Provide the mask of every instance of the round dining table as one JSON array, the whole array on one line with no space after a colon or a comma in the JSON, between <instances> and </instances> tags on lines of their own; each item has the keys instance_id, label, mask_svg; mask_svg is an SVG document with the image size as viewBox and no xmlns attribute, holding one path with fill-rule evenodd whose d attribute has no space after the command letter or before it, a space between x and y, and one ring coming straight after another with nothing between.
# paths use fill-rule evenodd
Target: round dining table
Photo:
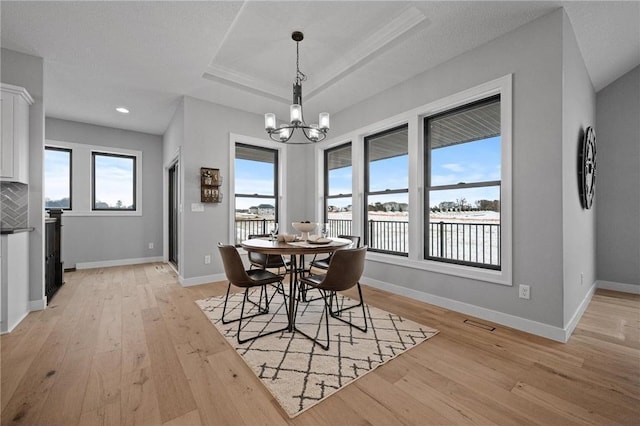
<instances>
[{"instance_id":1,"label":"round dining table","mask_svg":"<svg viewBox=\"0 0 640 426\"><path fill-rule=\"evenodd\" d=\"M266 254L290 256L291 260L289 271L289 308L288 312L289 330L291 333L294 329L295 315L295 292L298 276L302 271L298 265L304 265L304 256L320 254L331 253L339 249L349 248L353 243L350 239L338 238L330 238L331 242L323 244L317 244L311 241L296 241L290 242L271 240L267 237L263 238L256 238L242 241L241 245L246 251Z\"/></svg>"}]
</instances>

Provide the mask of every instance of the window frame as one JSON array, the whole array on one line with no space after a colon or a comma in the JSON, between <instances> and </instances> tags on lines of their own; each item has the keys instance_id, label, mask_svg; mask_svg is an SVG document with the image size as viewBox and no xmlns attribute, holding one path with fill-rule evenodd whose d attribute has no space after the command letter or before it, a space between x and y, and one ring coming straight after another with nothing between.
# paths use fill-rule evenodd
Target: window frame
<instances>
[{"instance_id":1,"label":"window frame","mask_svg":"<svg viewBox=\"0 0 640 426\"><path fill-rule=\"evenodd\" d=\"M69 149L73 150L72 164L73 172L72 179L73 209L65 212L65 216L76 217L143 216L143 198L142 193L144 185L143 180L143 152L138 150L107 146L104 146L50 139L45 139L44 145ZM92 151L136 156L136 210L92 210L92 159L91 155Z\"/></svg>"},{"instance_id":2,"label":"window frame","mask_svg":"<svg viewBox=\"0 0 640 426\"><path fill-rule=\"evenodd\" d=\"M513 182L512 167L513 89L513 74L507 74L495 79L462 89L414 108L379 120L336 136L316 145L317 182L322 180L322 150L345 141L352 141L354 193L353 218L353 232L363 234L364 226L361 222L363 205L364 179L361 169L364 165L363 146L363 139L367 135L405 123L409 123L409 217L411 232L409 236L409 256L399 264L397 256L374 252L367 252L367 262L443 274L493 284L513 286L513 275L512 186ZM501 185L500 189L501 209L501 271L490 270L424 259L423 252L424 201L423 197L424 173L423 118L497 94L501 96L500 114L501 118ZM316 185L317 202L316 206L319 218L321 214L322 185Z\"/></svg>"},{"instance_id":3,"label":"window frame","mask_svg":"<svg viewBox=\"0 0 640 426\"><path fill-rule=\"evenodd\" d=\"M278 150L266 147L252 145L240 142L236 142L234 145L234 150L239 146L249 149L254 149L256 150L273 152L274 158L273 195L263 195L255 193L254 194L234 193L234 205L237 198L275 199L275 210L274 217L277 218L280 209L279 202L279 180L278 176L279 162L279 154ZM233 160L237 160L236 155ZM235 174L234 176L234 183L235 181Z\"/></svg>"},{"instance_id":4,"label":"window frame","mask_svg":"<svg viewBox=\"0 0 640 426\"><path fill-rule=\"evenodd\" d=\"M45 147L45 154L47 150L54 151L69 152L69 174L68 178L69 188L69 208L64 207L60 208L64 211L67 212L73 211L73 149L71 148L61 147L47 144ZM44 203L44 209L55 209L58 207L46 207L46 200ZM45 183L45 198L46 196L46 181Z\"/></svg>"},{"instance_id":5,"label":"window frame","mask_svg":"<svg viewBox=\"0 0 640 426\"><path fill-rule=\"evenodd\" d=\"M353 146L351 141L327 148L323 152L324 177L323 181L324 185L323 192L323 213L321 217L323 218L323 223L329 223L328 210L329 200L341 198L351 198L352 214L352 230L353 228L353 186L352 191L346 194L342 193L334 195L329 195L329 170L328 166L329 162L329 153L349 147L351 155L351 161L350 166L352 170L352 182L353 180Z\"/></svg>"},{"instance_id":6,"label":"window frame","mask_svg":"<svg viewBox=\"0 0 640 426\"><path fill-rule=\"evenodd\" d=\"M287 162L287 151L285 145L268 140L238 134L230 133L229 136L229 169L229 199L234 201L229 203L229 217L234 219L229 221L229 240L230 244L235 244L236 237L235 202L236 197L235 186L236 172L235 174L236 144L240 144L245 145L251 148L266 148L276 151L278 163L276 169L275 167L277 180L275 184L278 195L276 199L276 221L282 226L283 223L287 223L287 211L280 206L286 206L286 187L283 183L286 179L287 174L286 169L283 165ZM279 232L284 232L286 228L282 227ZM242 248L239 252L244 253Z\"/></svg>"},{"instance_id":7,"label":"window frame","mask_svg":"<svg viewBox=\"0 0 640 426\"><path fill-rule=\"evenodd\" d=\"M453 259L448 259L443 257L431 255L428 250L429 243L431 238L429 225L431 222L429 217L430 213L430 195L432 191L436 191L477 188L484 187L496 187L501 188L502 180L463 182L455 184L438 185L432 186L430 181L431 177L432 155L431 140L429 128L429 122L432 120L470 110L482 105L488 105L496 102L501 103L501 94L495 94L481 99L433 114L422 117L423 125L424 163L424 195L423 193L424 204L423 251L424 259L427 260L492 270L501 270L501 245L499 246L498 253L500 264L496 265ZM501 167L504 162L501 157L500 161Z\"/></svg>"},{"instance_id":8,"label":"window frame","mask_svg":"<svg viewBox=\"0 0 640 426\"><path fill-rule=\"evenodd\" d=\"M379 138L406 128L408 135L409 127L408 123L404 123L381 131L366 135L363 139L363 164L364 186L362 207L363 211L363 240L368 247L367 251L397 256L409 257L409 249L407 246L407 253L403 252L371 248L369 242L370 236L368 216L369 197L373 196L406 193L409 200L409 190L410 182L408 180L406 189L388 189L376 191L370 191L370 180L369 141L374 138ZM409 154L409 142L407 139L407 157ZM410 226L407 222L407 233Z\"/></svg>"},{"instance_id":9,"label":"window frame","mask_svg":"<svg viewBox=\"0 0 640 426\"><path fill-rule=\"evenodd\" d=\"M91 150L91 211L102 212L133 212L137 211L137 203L138 199L137 194L137 178L138 180L137 171L137 157L134 155L100 151L101 150ZM132 186L132 194L133 204L132 208L96 208L96 157L99 156L132 159L133 161L133 171L132 175L133 179Z\"/></svg>"}]
</instances>

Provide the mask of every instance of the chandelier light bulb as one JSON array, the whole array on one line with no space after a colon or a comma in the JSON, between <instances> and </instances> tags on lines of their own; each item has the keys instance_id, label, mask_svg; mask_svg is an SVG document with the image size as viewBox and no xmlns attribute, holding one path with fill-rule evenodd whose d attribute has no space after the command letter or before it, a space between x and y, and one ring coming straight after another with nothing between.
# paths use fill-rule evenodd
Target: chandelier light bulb
<instances>
[{"instance_id":1,"label":"chandelier light bulb","mask_svg":"<svg viewBox=\"0 0 640 426\"><path fill-rule=\"evenodd\" d=\"M312 124L310 129L309 132L309 139L310 139L315 142L318 141L318 140L320 136L320 130L318 129L318 125L314 124Z\"/></svg>"},{"instance_id":2,"label":"chandelier light bulb","mask_svg":"<svg viewBox=\"0 0 640 426\"><path fill-rule=\"evenodd\" d=\"M302 122L302 108L300 104L292 104L290 107L290 120L291 124L301 124Z\"/></svg>"},{"instance_id":3,"label":"chandelier light bulb","mask_svg":"<svg viewBox=\"0 0 640 426\"><path fill-rule=\"evenodd\" d=\"M265 130L269 132L270 131L272 131L276 129L276 118L274 113L266 113L264 117L265 117Z\"/></svg>"},{"instance_id":4,"label":"chandelier light bulb","mask_svg":"<svg viewBox=\"0 0 640 426\"><path fill-rule=\"evenodd\" d=\"M329 113L325 112L319 114L319 129L327 131L330 127L330 117Z\"/></svg>"},{"instance_id":5,"label":"chandelier light bulb","mask_svg":"<svg viewBox=\"0 0 640 426\"><path fill-rule=\"evenodd\" d=\"M279 130L279 137L282 142L287 141L290 137L290 135L291 129L290 129L286 127L281 127Z\"/></svg>"}]
</instances>

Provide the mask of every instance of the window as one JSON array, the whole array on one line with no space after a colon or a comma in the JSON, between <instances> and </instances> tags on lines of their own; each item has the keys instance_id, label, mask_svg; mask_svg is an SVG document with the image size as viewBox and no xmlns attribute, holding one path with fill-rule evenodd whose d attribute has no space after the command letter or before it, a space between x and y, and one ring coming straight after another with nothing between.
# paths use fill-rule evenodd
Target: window
<instances>
[{"instance_id":1,"label":"window","mask_svg":"<svg viewBox=\"0 0 640 426\"><path fill-rule=\"evenodd\" d=\"M352 155L351 142L334 148L329 149L324 152L324 222L328 223L329 227L328 231L330 236L345 235L352 235Z\"/></svg>"},{"instance_id":2,"label":"window","mask_svg":"<svg viewBox=\"0 0 640 426\"><path fill-rule=\"evenodd\" d=\"M425 223L424 253L426 259L499 270L501 266L501 136L500 96L496 96L438 114L424 119L425 151Z\"/></svg>"},{"instance_id":3,"label":"window","mask_svg":"<svg viewBox=\"0 0 640 426\"><path fill-rule=\"evenodd\" d=\"M365 240L371 251L408 256L409 219L408 204L408 126L404 125L375 135L368 136L364 139L365 157Z\"/></svg>"},{"instance_id":4,"label":"window","mask_svg":"<svg viewBox=\"0 0 640 426\"><path fill-rule=\"evenodd\" d=\"M52 208L70 210L72 207L72 193L71 189L72 175L72 150L63 148L53 147L46 146L44 156L44 182L45 208Z\"/></svg>"},{"instance_id":5,"label":"window","mask_svg":"<svg viewBox=\"0 0 640 426\"><path fill-rule=\"evenodd\" d=\"M279 198L278 189L278 150L237 143L235 147L235 243L238 244L252 234L265 234L269 232L270 225L277 221L279 207L278 202Z\"/></svg>"},{"instance_id":6,"label":"window","mask_svg":"<svg viewBox=\"0 0 640 426\"><path fill-rule=\"evenodd\" d=\"M92 210L97 211L107 210L124 211L136 211L136 156L97 152L92 152Z\"/></svg>"}]
</instances>

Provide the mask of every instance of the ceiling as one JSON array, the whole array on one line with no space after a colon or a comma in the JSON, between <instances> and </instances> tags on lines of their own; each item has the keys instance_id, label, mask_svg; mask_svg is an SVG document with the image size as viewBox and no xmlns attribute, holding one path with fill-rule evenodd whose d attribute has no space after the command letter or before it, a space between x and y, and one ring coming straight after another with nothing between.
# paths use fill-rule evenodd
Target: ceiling
<instances>
[{"instance_id":1,"label":"ceiling","mask_svg":"<svg viewBox=\"0 0 640 426\"><path fill-rule=\"evenodd\" d=\"M640 3L636 1L619 2L535 1L492 2L312 1L263 1L177 2L159 1L112 2L1 1L1 47L44 58L45 108L47 116L157 134L164 133L183 94L254 113L274 112L280 117L287 117L295 71L295 43L291 39L292 30L304 31L305 38L300 44L300 68L309 78L303 85L305 116L315 116L322 111L336 113L392 86L491 40L560 7L564 7L572 24L590 76L596 90L601 89L640 63ZM116 106L127 106L132 112L124 116L115 111Z\"/></svg>"}]
</instances>

